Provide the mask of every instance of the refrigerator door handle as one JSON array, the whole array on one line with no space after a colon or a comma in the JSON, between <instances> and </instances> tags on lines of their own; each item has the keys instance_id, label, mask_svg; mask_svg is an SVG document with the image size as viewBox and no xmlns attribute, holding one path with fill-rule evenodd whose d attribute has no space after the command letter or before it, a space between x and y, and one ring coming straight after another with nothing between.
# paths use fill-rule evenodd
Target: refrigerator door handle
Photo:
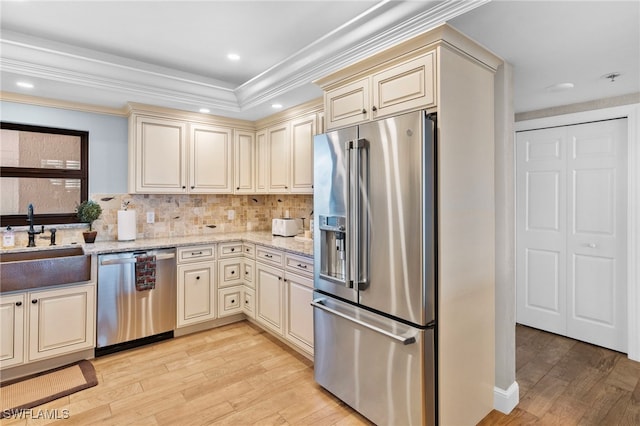
<instances>
[{"instance_id":1,"label":"refrigerator door handle","mask_svg":"<svg viewBox=\"0 0 640 426\"><path fill-rule=\"evenodd\" d=\"M350 147L353 152L353 173L354 187L353 192L350 198L351 208L350 212L351 216L352 242L354 264L353 281L354 286L359 290L365 290L368 284L365 272L367 267L367 263L363 258L362 230L366 234L368 226L366 220L366 216L362 217L362 208L363 196L367 194L366 169L364 176L362 162L363 152L367 147L367 142L364 138L350 142Z\"/></svg>"},{"instance_id":2,"label":"refrigerator door handle","mask_svg":"<svg viewBox=\"0 0 640 426\"><path fill-rule=\"evenodd\" d=\"M324 299L316 299L311 302L312 306L352 322L376 332L382 334L403 344L404 345L412 344L416 342L415 336L406 337L392 333L373 325L352 317L330 308L323 304Z\"/></svg>"}]
</instances>

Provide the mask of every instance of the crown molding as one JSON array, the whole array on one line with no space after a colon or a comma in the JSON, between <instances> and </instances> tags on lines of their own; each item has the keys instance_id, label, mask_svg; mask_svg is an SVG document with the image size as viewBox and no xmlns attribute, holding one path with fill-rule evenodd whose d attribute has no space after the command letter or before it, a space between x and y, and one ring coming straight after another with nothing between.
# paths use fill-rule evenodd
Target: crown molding
<instances>
[{"instance_id":1,"label":"crown molding","mask_svg":"<svg viewBox=\"0 0 640 426\"><path fill-rule=\"evenodd\" d=\"M44 107L54 108L93 113L127 117L129 113L127 107L117 108L111 108L88 104L73 102L59 100L33 96L9 92L0 91L0 101L26 104Z\"/></svg>"},{"instance_id":2,"label":"crown molding","mask_svg":"<svg viewBox=\"0 0 640 426\"><path fill-rule=\"evenodd\" d=\"M142 97L146 103L156 99L159 105L183 108L189 110L199 105L206 105L221 112L237 113L247 111L286 93L309 84L313 81L435 27L452 18L484 4L489 0L468 1L448 0L411 1L407 2L383 0L345 24L238 87L213 79L122 57L38 38L10 31L3 31L0 40L0 71L65 83L70 85L99 89L131 96L126 100L134 102Z\"/></svg>"}]
</instances>

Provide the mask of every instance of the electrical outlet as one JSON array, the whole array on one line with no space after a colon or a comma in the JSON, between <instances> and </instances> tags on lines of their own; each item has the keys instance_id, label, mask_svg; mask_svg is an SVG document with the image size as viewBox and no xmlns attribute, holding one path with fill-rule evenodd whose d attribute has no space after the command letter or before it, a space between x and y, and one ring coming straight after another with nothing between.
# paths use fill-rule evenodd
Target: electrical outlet
<instances>
[{"instance_id":1,"label":"electrical outlet","mask_svg":"<svg viewBox=\"0 0 640 426\"><path fill-rule=\"evenodd\" d=\"M235 211L233 210L228 210L228 220L234 220L235 218Z\"/></svg>"},{"instance_id":2,"label":"electrical outlet","mask_svg":"<svg viewBox=\"0 0 640 426\"><path fill-rule=\"evenodd\" d=\"M148 212L147 213L147 223L154 223L155 221L155 213L152 211Z\"/></svg>"}]
</instances>

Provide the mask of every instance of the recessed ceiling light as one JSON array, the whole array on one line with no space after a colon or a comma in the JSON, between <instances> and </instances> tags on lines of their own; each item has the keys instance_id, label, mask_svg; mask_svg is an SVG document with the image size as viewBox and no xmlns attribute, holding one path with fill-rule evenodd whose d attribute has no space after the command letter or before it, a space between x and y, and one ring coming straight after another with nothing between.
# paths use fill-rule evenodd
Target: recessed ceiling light
<instances>
[{"instance_id":1,"label":"recessed ceiling light","mask_svg":"<svg viewBox=\"0 0 640 426\"><path fill-rule=\"evenodd\" d=\"M277 109L278 109L282 108L282 104L279 104L275 103L277 104L272 104L272 108Z\"/></svg>"},{"instance_id":2,"label":"recessed ceiling light","mask_svg":"<svg viewBox=\"0 0 640 426\"><path fill-rule=\"evenodd\" d=\"M205 108L200 108L199 112L202 113L209 113L210 111L209 109Z\"/></svg>"},{"instance_id":3,"label":"recessed ceiling light","mask_svg":"<svg viewBox=\"0 0 640 426\"><path fill-rule=\"evenodd\" d=\"M552 92L558 92L573 89L575 84L567 82L565 83L561 83L555 84L546 88L547 91Z\"/></svg>"},{"instance_id":4,"label":"recessed ceiling light","mask_svg":"<svg viewBox=\"0 0 640 426\"><path fill-rule=\"evenodd\" d=\"M32 83L21 81L20 81L16 83L17 85L18 86L22 88L30 89L34 88L34 85Z\"/></svg>"},{"instance_id":5,"label":"recessed ceiling light","mask_svg":"<svg viewBox=\"0 0 640 426\"><path fill-rule=\"evenodd\" d=\"M241 57L237 54L233 53L229 53L227 56L228 59L232 61L238 61L240 58Z\"/></svg>"}]
</instances>

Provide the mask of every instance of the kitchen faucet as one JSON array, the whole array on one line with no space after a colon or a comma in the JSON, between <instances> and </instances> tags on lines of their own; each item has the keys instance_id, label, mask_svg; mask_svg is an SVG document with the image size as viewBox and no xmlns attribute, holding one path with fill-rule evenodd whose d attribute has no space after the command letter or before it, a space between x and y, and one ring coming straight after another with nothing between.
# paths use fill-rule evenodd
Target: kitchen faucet
<instances>
[{"instance_id":1,"label":"kitchen faucet","mask_svg":"<svg viewBox=\"0 0 640 426\"><path fill-rule=\"evenodd\" d=\"M27 247L35 247L35 235L39 234L44 232L44 224L40 231L35 231L34 226L34 209L32 204L28 204L27 221L29 222L28 239L28 243Z\"/></svg>"}]
</instances>

